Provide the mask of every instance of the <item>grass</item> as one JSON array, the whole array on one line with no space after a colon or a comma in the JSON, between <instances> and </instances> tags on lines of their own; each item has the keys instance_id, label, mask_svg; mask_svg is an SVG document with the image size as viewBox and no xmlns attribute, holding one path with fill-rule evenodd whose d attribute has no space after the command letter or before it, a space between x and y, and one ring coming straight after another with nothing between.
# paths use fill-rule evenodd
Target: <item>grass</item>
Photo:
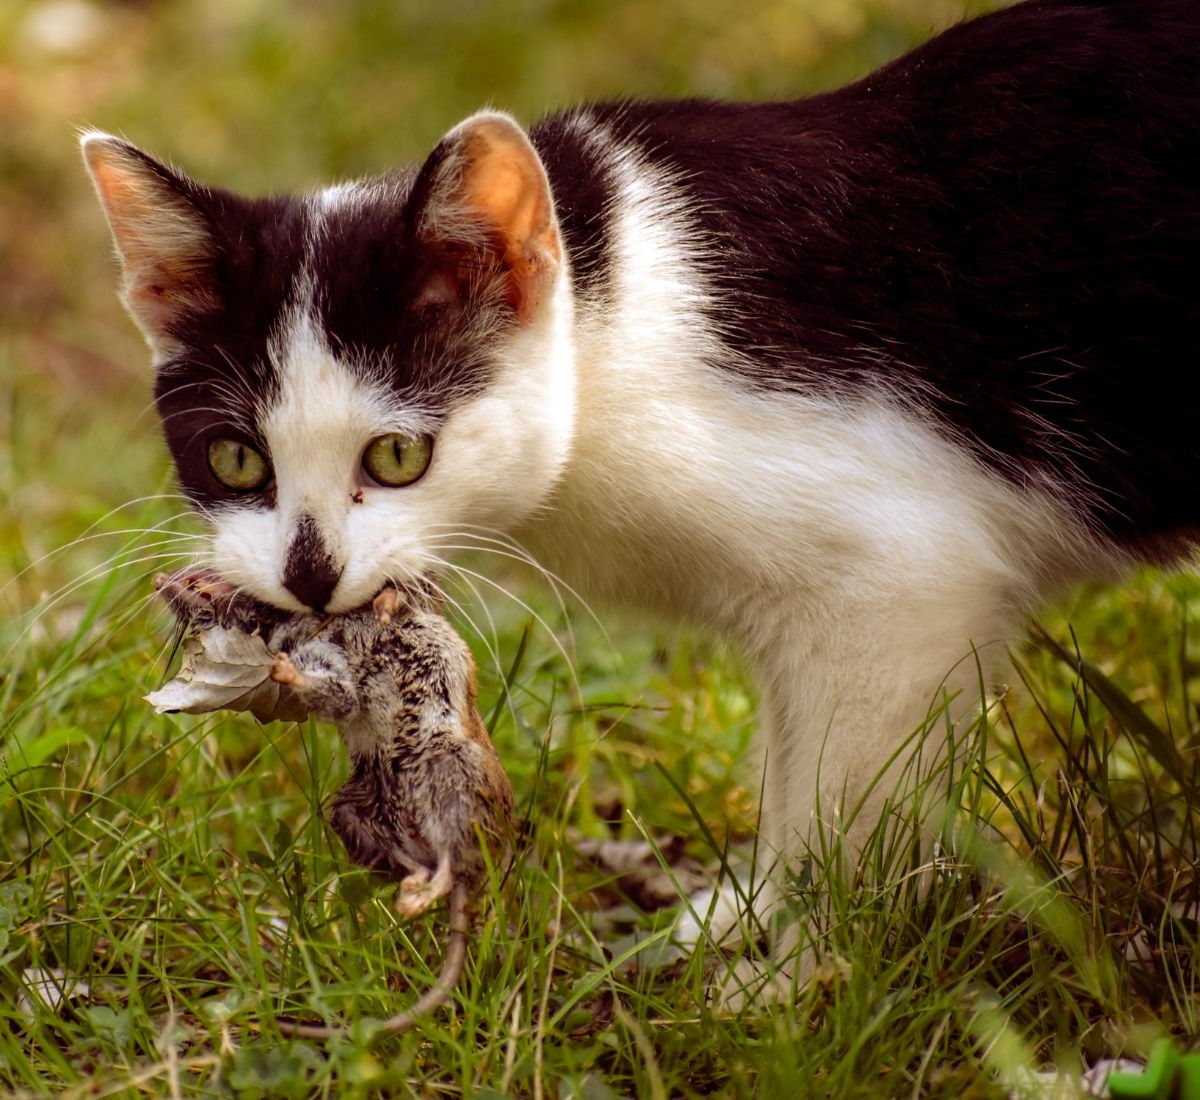
<instances>
[{"instance_id":1,"label":"grass","mask_svg":"<svg viewBox=\"0 0 1200 1100\"><path fill-rule=\"evenodd\" d=\"M154 537L120 532L179 528L171 498L148 500L100 520L92 535L32 571L67 587L5 623L0 815L0 1082L14 1095L311 1095L622 1096L757 1095L1005 1096L1035 1067L1076 1068L1120 1051L1142 1052L1159 1033L1196 1033L1196 699L1195 578L1146 573L1124 588L1083 592L1050 616L1015 660L1015 687L950 748L952 764L915 777L856 868L828 837L795 869L783 921L815 935L821 966L788 1007L759 1003L730 1014L710 1004L711 984L735 963L713 948L654 967L666 915L611 906L611 878L578 856L580 837L688 837L688 850L714 868L752 833L756 783L747 758L754 706L733 658L687 635L623 635L619 654L584 616L571 625L549 595L523 590L545 627L515 602L491 601L498 667L478 638L482 706L518 791L525 833L519 861L497 871L453 1011L433 1015L418 1033L371 1043L372 1023L407 1005L431 980L440 960L443 915L401 925L391 909L392 885L347 865L321 811L344 774L336 733L316 724L259 726L245 716L153 717L139 698L165 675L171 642L164 616L145 606ZM273 1019L295 1011L353 1021L354 1039L323 1046L281 1039ZM13 568L37 533L10 513L5 533ZM52 972L67 996L36 993ZM923 735L934 745L947 736L935 717ZM104 571L72 591L93 563ZM6 592L32 585L22 572Z\"/></svg>"},{"instance_id":2,"label":"grass","mask_svg":"<svg viewBox=\"0 0 1200 1100\"><path fill-rule=\"evenodd\" d=\"M365 2L281 10L267 1L107 6L67 44L37 29L47 3L19 0L0 11L0 185L4 191L0 350L0 940L0 1092L10 1095L421 1096L1008 1096L1052 1064L1070 1072L1116 1052L1145 1052L1158 1034L1197 1034L1196 756L1200 675L1196 577L1145 572L1118 588L1078 590L1044 615L1014 659L1012 686L951 748L954 765L920 776L875 836L859 870L829 837L795 867L781 924L815 936L820 966L792 1002L719 1011L708 994L739 962L711 944L692 956L661 952L671 913L642 911L580 850L596 838L655 839L670 874L684 876L680 847L712 876L753 840L758 786L750 755L755 700L734 656L699 637L610 621L615 645L591 620L534 587L516 588L538 615L489 591L487 613L468 592L483 707L516 788L524 827L520 860L497 872L453 1010L433 1015L420 1032L371 1044L370 1023L410 1004L440 964L442 916L398 924L389 885L347 865L322 816L345 768L335 732L312 724L260 727L247 717L153 717L139 698L167 673L171 641L164 615L147 607L148 577L189 544L150 409L143 351L116 308L106 232L76 160L72 127L87 122L119 131L211 178L251 190L300 185L421 155L458 116L489 100L529 118L556 103L614 94L792 95L857 76L971 7L897 0L646 5L639 0L464 8ZM356 1037L324 1047L281 1039L273 1020L292 1011L352 1020ZM947 735L935 718L924 735L939 745ZM516 585L484 559L477 571Z\"/></svg>"}]
</instances>

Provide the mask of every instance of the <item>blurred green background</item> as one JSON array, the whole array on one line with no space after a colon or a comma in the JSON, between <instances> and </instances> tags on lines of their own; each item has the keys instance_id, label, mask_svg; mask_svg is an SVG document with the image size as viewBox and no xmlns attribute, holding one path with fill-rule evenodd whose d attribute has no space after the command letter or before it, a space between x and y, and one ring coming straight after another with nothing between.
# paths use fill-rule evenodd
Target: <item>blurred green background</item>
<instances>
[{"instance_id":1,"label":"blurred green background","mask_svg":"<svg viewBox=\"0 0 1200 1100\"><path fill-rule=\"evenodd\" d=\"M779 97L824 89L861 75L950 23L989 6L979 0L676 0L509 0L505 3L278 0L39 0L3 0L0 17L0 512L22 515L23 547L7 519L0 526L0 586L26 564L74 536L94 518L127 499L164 488L166 461L151 412L146 350L115 298L115 270L105 224L80 165L75 130L89 126L116 132L207 181L250 192L304 189L334 177L368 174L423 156L460 117L489 103L529 121L558 106L613 96ZM62 579L33 573L5 589L0 614L25 610Z\"/></svg>"}]
</instances>

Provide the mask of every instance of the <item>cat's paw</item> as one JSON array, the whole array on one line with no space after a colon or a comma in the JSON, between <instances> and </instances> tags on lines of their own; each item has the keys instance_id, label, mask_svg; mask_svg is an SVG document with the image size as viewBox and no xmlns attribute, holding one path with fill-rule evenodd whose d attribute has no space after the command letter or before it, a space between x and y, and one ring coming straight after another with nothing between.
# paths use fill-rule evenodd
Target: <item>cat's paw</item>
<instances>
[{"instance_id":1,"label":"cat's paw","mask_svg":"<svg viewBox=\"0 0 1200 1100\"><path fill-rule=\"evenodd\" d=\"M737 1015L749 1009L760 1009L772 1004L794 1004L814 975L814 959L810 950L778 962L767 959L745 957L722 961L711 974L705 996L710 1008L719 1015Z\"/></svg>"}]
</instances>

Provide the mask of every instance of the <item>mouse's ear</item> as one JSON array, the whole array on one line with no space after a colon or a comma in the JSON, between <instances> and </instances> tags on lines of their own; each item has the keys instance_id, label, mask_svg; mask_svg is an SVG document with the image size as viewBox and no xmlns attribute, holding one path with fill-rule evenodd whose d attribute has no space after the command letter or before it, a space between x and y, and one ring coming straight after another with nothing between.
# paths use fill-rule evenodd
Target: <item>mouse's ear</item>
<instances>
[{"instance_id":1,"label":"mouse's ear","mask_svg":"<svg viewBox=\"0 0 1200 1100\"><path fill-rule=\"evenodd\" d=\"M132 145L110 135L92 131L81 138L82 153L111 228L122 269L122 299L157 356L169 354L174 328L185 315L206 311L216 304L213 269L216 246L212 225L206 209L210 194L206 189L148 156Z\"/></svg>"},{"instance_id":2,"label":"mouse's ear","mask_svg":"<svg viewBox=\"0 0 1200 1100\"><path fill-rule=\"evenodd\" d=\"M415 183L408 207L408 229L426 255L427 276L417 301L463 300L481 287L494 285L497 279L520 324L533 320L552 288L560 268L561 246L548 179L538 154L520 126L506 114L482 111L463 122L448 134L425 162Z\"/></svg>"}]
</instances>

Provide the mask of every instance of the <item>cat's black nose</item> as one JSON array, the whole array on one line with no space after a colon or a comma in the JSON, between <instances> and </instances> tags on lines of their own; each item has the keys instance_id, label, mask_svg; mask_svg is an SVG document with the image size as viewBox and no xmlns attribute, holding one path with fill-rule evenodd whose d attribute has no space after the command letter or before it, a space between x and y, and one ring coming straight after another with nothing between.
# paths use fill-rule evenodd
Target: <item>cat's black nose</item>
<instances>
[{"instance_id":1,"label":"cat's black nose","mask_svg":"<svg viewBox=\"0 0 1200 1100\"><path fill-rule=\"evenodd\" d=\"M341 571L326 548L314 518L304 514L298 522L289 548L282 579L283 586L305 605L318 613L323 611L340 579Z\"/></svg>"}]
</instances>

